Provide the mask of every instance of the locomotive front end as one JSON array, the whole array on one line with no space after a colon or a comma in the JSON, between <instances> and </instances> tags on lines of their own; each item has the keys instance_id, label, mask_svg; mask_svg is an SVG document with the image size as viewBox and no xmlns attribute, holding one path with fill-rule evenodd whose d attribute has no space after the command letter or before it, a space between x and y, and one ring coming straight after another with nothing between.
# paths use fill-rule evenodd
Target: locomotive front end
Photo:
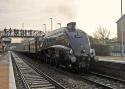
<instances>
[{"instance_id":1,"label":"locomotive front end","mask_svg":"<svg viewBox=\"0 0 125 89\"><path fill-rule=\"evenodd\" d=\"M91 54L90 50L91 50L89 39L86 33L81 30L77 29L75 29L75 23L69 23L67 26L68 31L66 31L67 36L69 40L71 48L70 52L70 56L71 64L70 66L74 69L82 71L88 71L90 63L91 58Z\"/></svg>"}]
</instances>

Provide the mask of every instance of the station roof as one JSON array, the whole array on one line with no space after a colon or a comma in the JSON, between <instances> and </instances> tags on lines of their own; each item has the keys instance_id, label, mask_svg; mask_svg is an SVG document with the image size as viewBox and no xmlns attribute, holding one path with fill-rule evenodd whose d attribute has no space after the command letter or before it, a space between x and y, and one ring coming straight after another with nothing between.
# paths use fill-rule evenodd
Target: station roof
<instances>
[{"instance_id":1,"label":"station roof","mask_svg":"<svg viewBox=\"0 0 125 89\"><path fill-rule=\"evenodd\" d=\"M120 18L116 23L117 23L124 18L125 18L125 14L121 17Z\"/></svg>"}]
</instances>

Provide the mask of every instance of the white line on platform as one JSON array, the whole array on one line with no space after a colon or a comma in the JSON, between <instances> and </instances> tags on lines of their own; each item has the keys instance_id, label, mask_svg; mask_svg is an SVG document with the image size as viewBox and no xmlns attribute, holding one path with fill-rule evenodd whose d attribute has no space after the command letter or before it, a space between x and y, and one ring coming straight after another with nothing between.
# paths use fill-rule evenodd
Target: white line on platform
<instances>
[{"instance_id":1,"label":"white line on platform","mask_svg":"<svg viewBox=\"0 0 125 89\"><path fill-rule=\"evenodd\" d=\"M9 89L18 89L16 87L14 74L12 62L11 57L11 53L9 51Z\"/></svg>"}]
</instances>

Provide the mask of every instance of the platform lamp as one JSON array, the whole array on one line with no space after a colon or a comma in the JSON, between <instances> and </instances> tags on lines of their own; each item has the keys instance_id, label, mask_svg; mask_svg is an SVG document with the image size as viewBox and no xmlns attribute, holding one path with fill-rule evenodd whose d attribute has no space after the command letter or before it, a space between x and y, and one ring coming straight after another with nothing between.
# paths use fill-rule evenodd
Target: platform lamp
<instances>
[{"instance_id":1,"label":"platform lamp","mask_svg":"<svg viewBox=\"0 0 125 89\"><path fill-rule=\"evenodd\" d=\"M123 32L124 32L123 29L121 28L121 56L123 57L124 56L124 39L123 39ZM122 11L122 0L121 0L121 18L123 16L123 11ZM123 24L121 23L121 24ZM122 26L122 25L121 26Z\"/></svg>"},{"instance_id":2,"label":"platform lamp","mask_svg":"<svg viewBox=\"0 0 125 89\"><path fill-rule=\"evenodd\" d=\"M59 26L61 29L61 23L57 23Z\"/></svg>"},{"instance_id":3,"label":"platform lamp","mask_svg":"<svg viewBox=\"0 0 125 89\"><path fill-rule=\"evenodd\" d=\"M53 21L52 23L52 18L50 18L51 22L51 33L52 31L52 27Z\"/></svg>"},{"instance_id":4,"label":"platform lamp","mask_svg":"<svg viewBox=\"0 0 125 89\"><path fill-rule=\"evenodd\" d=\"M24 23L22 23L22 29L24 29Z\"/></svg>"},{"instance_id":5,"label":"platform lamp","mask_svg":"<svg viewBox=\"0 0 125 89\"><path fill-rule=\"evenodd\" d=\"M44 25L45 34L46 32L46 24L42 24Z\"/></svg>"}]
</instances>

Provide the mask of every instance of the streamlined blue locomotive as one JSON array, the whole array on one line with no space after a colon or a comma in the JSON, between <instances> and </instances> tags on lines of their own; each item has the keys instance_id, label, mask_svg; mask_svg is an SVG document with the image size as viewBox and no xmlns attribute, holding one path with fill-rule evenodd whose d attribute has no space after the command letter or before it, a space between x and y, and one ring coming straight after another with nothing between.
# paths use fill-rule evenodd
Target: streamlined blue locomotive
<instances>
[{"instance_id":1,"label":"streamlined blue locomotive","mask_svg":"<svg viewBox=\"0 0 125 89\"><path fill-rule=\"evenodd\" d=\"M67 69L72 69L84 71L88 71L89 69L91 59L93 59L95 55L94 50L91 49L89 39L87 34L83 31L79 29L76 29L76 23L74 22L72 22L67 24L67 27L63 27L55 30L54 31L47 34L43 37L38 37L33 40L29 41L26 46L25 48L29 49L28 52L31 53L37 54L37 58L41 60L50 64L52 64L58 66L62 66L66 68Z\"/></svg>"}]
</instances>

